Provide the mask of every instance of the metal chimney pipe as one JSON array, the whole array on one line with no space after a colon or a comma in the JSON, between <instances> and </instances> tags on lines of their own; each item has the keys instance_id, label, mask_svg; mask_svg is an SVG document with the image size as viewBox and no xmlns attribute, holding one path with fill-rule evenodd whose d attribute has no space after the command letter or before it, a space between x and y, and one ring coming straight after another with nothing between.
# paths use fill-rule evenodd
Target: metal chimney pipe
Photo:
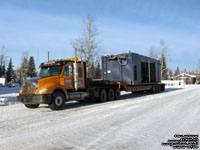
<instances>
[{"instance_id":1,"label":"metal chimney pipe","mask_svg":"<svg viewBox=\"0 0 200 150\"><path fill-rule=\"evenodd\" d=\"M150 61L148 59L148 70L149 78L149 82L151 82L151 75L150 68L151 70L150 65Z\"/></svg>"}]
</instances>

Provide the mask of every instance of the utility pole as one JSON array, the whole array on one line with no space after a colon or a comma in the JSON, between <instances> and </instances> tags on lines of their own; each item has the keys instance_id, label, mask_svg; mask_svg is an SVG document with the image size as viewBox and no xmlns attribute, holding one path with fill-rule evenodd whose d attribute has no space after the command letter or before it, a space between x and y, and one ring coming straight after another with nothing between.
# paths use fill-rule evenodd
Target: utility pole
<instances>
[{"instance_id":1,"label":"utility pole","mask_svg":"<svg viewBox=\"0 0 200 150\"><path fill-rule=\"evenodd\" d=\"M49 51L47 51L47 62L49 62Z\"/></svg>"}]
</instances>

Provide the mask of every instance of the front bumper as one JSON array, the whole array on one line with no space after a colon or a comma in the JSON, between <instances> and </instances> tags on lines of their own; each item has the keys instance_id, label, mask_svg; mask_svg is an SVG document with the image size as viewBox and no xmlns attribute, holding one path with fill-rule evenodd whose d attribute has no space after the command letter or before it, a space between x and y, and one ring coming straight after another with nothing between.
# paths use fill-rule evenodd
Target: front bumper
<instances>
[{"instance_id":1,"label":"front bumper","mask_svg":"<svg viewBox=\"0 0 200 150\"><path fill-rule=\"evenodd\" d=\"M51 100L51 94L38 94L36 95L37 94L29 96L23 95L21 95L17 96L17 101L25 104L50 104Z\"/></svg>"}]
</instances>

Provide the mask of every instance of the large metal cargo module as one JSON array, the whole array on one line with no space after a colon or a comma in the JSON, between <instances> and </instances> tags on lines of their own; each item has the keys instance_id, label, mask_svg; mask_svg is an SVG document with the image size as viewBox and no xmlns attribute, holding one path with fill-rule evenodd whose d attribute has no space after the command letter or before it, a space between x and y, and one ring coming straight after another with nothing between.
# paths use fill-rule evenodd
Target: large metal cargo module
<instances>
[{"instance_id":1,"label":"large metal cargo module","mask_svg":"<svg viewBox=\"0 0 200 150\"><path fill-rule=\"evenodd\" d=\"M102 56L102 76L103 80L118 81L125 83L129 85L133 85L150 84L160 83L161 78L160 75L160 61L149 57L144 56L131 52L127 53L125 53L117 55L112 55Z\"/></svg>"}]
</instances>

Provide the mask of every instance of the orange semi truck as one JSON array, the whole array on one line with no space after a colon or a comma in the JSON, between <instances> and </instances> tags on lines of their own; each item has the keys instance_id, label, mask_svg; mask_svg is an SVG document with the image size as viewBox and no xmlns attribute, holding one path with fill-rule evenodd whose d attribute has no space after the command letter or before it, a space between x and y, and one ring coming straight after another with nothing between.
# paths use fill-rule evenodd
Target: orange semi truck
<instances>
[{"instance_id":1,"label":"orange semi truck","mask_svg":"<svg viewBox=\"0 0 200 150\"><path fill-rule=\"evenodd\" d=\"M149 76L154 74L160 76L157 72L154 65L154 69L150 68L155 64L153 58L151 63L149 60L149 64L145 64L145 57L141 59L141 64L144 64L138 73L135 66L133 66L133 75L137 76L137 73L139 76L141 71L144 72L149 70L149 75L142 78L134 77L134 82L122 74L124 65L129 65L128 63L122 64L125 59L129 60L128 56L131 54L121 54L123 55L109 56L102 56L102 79L98 80L91 79L86 77L86 62L82 61L81 58L71 58L59 60L54 60L44 63L40 64L40 70L39 77L28 80L24 82L16 101L23 103L26 107L31 108L37 108L41 104L48 104L52 110L59 110L63 108L65 102L70 101L79 101L91 99L93 100L97 100L100 102L104 102L114 100L120 98L120 91L129 91L133 92L144 91L150 91L153 93L159 92L164 89L165 86L158 81L155 80L157 76L151 77ZM115 69L117 68L120 70L117 70L118 78L116 76L116 72L111 69ZM136 81L140 79L142 82L136 84ZM113 66L114 63L119 64L119 66ZM151 70L155 71L151 74ZM146 78L150 79L146 82ZM108 67L110 63L111 68ZM149 69L145 68L149 66Z\"/></svg>"}]
</instances>

